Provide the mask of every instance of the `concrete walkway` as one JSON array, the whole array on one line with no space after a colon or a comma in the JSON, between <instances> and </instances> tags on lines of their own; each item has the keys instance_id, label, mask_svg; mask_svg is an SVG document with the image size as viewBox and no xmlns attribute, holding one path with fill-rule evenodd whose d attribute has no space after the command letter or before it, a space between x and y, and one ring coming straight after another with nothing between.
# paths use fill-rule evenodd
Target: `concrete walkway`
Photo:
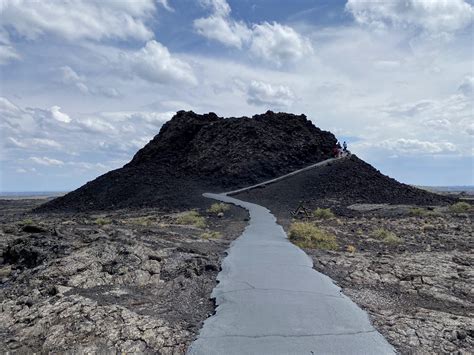
<instances>
[{"instance_id":1,"label":"concrete walkway","mask_svg":"<svg viewBox=\"0 0 474 355\"><path fill-rule=\"evenodd\" d=\"M394 350L370 323L367 314L348 298L342 294L340 288L335 285L330 278L314 270L312 260L300 249L289 242L283 228L276 223L276 218L264 207L236 199L223 194L205 194L204 196L246 208L250 213L250 222L241 236L233 242L222 265L222 270L218 276L219 283L212 293L217 305L216 314L206 320L198 338L188 350L188 354L240 354L394 354Z\"/></svg>"}]
</instances>

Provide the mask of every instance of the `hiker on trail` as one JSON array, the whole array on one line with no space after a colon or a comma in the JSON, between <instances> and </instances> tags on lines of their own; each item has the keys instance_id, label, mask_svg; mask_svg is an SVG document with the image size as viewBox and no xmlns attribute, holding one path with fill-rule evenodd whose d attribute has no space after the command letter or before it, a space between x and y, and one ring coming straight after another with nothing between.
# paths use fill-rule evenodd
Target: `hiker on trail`
<instances>
[{"instance_id":1,"label":"hiker on trail","mask_svg":"<svg viewBox=\"0 0 474 355\"><path fill-rule=\"evenodd\" d=\"M347 153L347 144L345 140L343 143L343 149L344 153Z\"/></svg>"}]
</instances>

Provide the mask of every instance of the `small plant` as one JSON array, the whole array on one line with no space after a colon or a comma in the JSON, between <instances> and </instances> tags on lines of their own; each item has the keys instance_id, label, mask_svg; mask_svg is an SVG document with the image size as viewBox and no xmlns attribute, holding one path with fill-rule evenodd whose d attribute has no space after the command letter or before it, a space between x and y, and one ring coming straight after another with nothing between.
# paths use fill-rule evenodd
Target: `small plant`
<instances>
[{"instance_id":1,"label":"small plant","mask_svg":"<svg viewBox=\"0 0 474 355\"><path fill-rule=\"evenodd\" d=\"M352 254L356 252L356 247L353 245L347 245L346 250L348 252Z\"/></svg>"},{"instance_id":2,"label":"small plant","mask_svg":"<svg viewBox=\"0 0 474 355\"><path fill-rule=\"evenodd\" d=\"M429 231L433 231L437 229L436 228L433 224L425 224L422 226L422 230L425 232Z\"/></svg>"},{"instance_id":3,"label":"small plant","mask_svg":"<svg viewBox=\"0 0 474 355\"><path fill-rule=\"evenodd\" d=\"M396 236L396 234L392 232L382 228L380 228L373 231L372 235L376 238L381 240L385 243L390 244L398 244L402 242L400 238Z\"/></svg>"},{"instance_id":4,"label":"small plant","mask_svg":"<svg viewBox=\"0 0 474 355\"><path fill-rule=\"evenodd\" d=\"M472 207L469 203L465 202L457 202L449 207L449 210L453 213L465 213L470 211Z\"/></svg>"},{"instance_id":5,"label":"small plant","mask_svg":"<svg viewBox=\"0 0 474 355\"><path fill-rule=\"evenodd\" d=\"M31 218L28 218L24 219L20 221L19 220L19 224L24 226L28 225L32 225L34 222Z\"/></svg>"},{"instance_id":6,"label":"small plant","mask_svg":"<svg viewBox=\"0 0 474 355\"><path fill-rule=\"evenodd\" d=\"M224 213L224 212L229 210L230 208L231 207L227 204L223 203L213 203L207 211L209 213L215 214Z\"/></svg>"},{"instance_id":7,"label":"small plant","mask_svg":"<svg viewBox=\"0 0 474 355\"><path fill-rule=\"evenodd\" d=\"M141 216L143 217L140 217L130 218L123 222L125 223L144 226L149 226L155 222L155 220L153 216Z\"/></svg>"},{"instance_id":8,"label":"small plant","mask_svg":"<svg viewBox=\"0 0 474 355\"><path fill-rule=\"evenodd\" d=\"M423 208L417 207L415 207L410 209L410 215L418 217L425 216L428 214L426 210Z\"/></svg>"},{"instance_id":9,"label":"small plant","mask_svg":"<svg viewBox=\"0 0 474 355\"><path fill-rule=\"evenodd\" d=\"M94 223L101 226L108 224L112 223L111 222L111 220L106 218L98 218L96 219L95 219Z\"/></svg>"},{"instance_id":10,"label":"small plant","mask_svg":"<svg viewBox=\"0 0 474 355\"><path fill-rule=\"evenodd\" d=\"M338 248L335 236L317 227L313 224L308 222L295 222L291 224L289 231L289 239L295 244L302 248L310 248L317 249L334 250Z\"/></svg>"},{"instance_id":11,"label":"small plant","mask_svg":"<svg viewBox=\"0 0 474 355\"><path fill-rule=\"evenodd\" d=\"M201 234L201 238L208 240L211 239L217 239L221 238L222 234L216 231L207 231Z\"/></svg>"},{"instance_id":12,"label":"small plant","mask_svg":"<svg viewBox=\"0 0 474 355\"><path fill-rule=\"evenodd\" d=\"M334 217L334 213L332 212L330 208L317 208L317 209L313 211L313 216L320 219L327 219L332 218Z\"/></svg>"},{"instance_id":13,"label":"small plant","mask_svg":"<svg viewBox=\"0 0 474 355\"><path fill-rule=\"evenodd\" d=\"M192 210L181 215L176 218L176 222L179 224L188 225L192 225L198 228L202 228L206 227L206 222L204 217L199 214L199 212Z\"/></svg>"}]
</instances>

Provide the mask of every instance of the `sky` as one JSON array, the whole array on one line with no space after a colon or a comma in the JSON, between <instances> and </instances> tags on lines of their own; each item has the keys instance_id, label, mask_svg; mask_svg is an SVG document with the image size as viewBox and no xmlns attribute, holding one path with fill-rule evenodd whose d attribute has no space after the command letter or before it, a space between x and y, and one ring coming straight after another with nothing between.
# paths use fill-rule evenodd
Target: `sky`
<instances>
[{"instance_id":1,"label":"sky","mask_svg":"<svg viewBox=\"0 0 474 355\"><path fill-rule=\"evenodd\" d=\"M0 0L0 191L70 191L112 169L121 167L160 130L161 126L179 110L192 110L198 113L214 112L221 116L249 116L269 110L306 114L316 126L332 132L341 140L347 140L350 150L386 174L406 183L420 185L473 185L474 125L474 2L470 0L293 0L41 0Z\"/></svg>"}]
</instances>

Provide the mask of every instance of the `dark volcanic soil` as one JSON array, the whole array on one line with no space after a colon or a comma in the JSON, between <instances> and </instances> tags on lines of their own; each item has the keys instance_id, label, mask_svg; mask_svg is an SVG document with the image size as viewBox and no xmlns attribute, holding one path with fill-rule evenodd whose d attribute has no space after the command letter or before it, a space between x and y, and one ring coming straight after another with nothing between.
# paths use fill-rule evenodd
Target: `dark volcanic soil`
<instances>
[{"instance_id":1,"label":"dark volcanic soil","mask_svg":"<svg viewBox=\"0 0 474 355\"><path fill-rule=\"evenodd\" d=\"M447 196L443 196L400 183L393 179L382 174L372 166L353 155L352 156L338 160L328 165L319 167L263 187L239 193L235 197L243 200L260 204L268 208L280 216L290 217L290 211L294 211L302 201L304 207L312 210L317 207L330 207L342 214L354 214L345 207L355 203L411 204L412 205L443 205L452 204L457 199Z\"/></svg>"},{"instance_id":2,"label":"dark volcanic soil","mask_svg":"<svg viewBox=\"0 0 474 355\"><path fill-rule=\"evenodd\" d=\"M36 200L4 201L0 202L0 353L16 352L23 353L140 353L183 354L201 327L202 323L215 309L210 297L225 251L233 239L240 235L247 223L248 214L243 209L232 207L219 218L216 213L200 212L207 226L186 225L179 219L182 213L167 214L157 209L135 210L124 210L98 214L50 214L34 215L24 212L42 201Z\"/></svg>"},{"instance_id":3,"label":"dark volcanic soil","mask_svg":"<svg viewBox=\"0 0 474 355\"><path fill-rule=\"evenodd\" d=\"M181 111L162 127L159 134L133 157L132 161L122 168L110 172L88 183L79 189L42 206L37 211L79 211L100 210L151 206L170 209L175 208L204 207L210 202L200 195L204 192L216 192L245 186L284 174L330 157L336 139L333 134L323 131L316 127L303 115L269 112L249 118L221 118L212 113L202 115Z\"/></svg>"}]
</instances>

